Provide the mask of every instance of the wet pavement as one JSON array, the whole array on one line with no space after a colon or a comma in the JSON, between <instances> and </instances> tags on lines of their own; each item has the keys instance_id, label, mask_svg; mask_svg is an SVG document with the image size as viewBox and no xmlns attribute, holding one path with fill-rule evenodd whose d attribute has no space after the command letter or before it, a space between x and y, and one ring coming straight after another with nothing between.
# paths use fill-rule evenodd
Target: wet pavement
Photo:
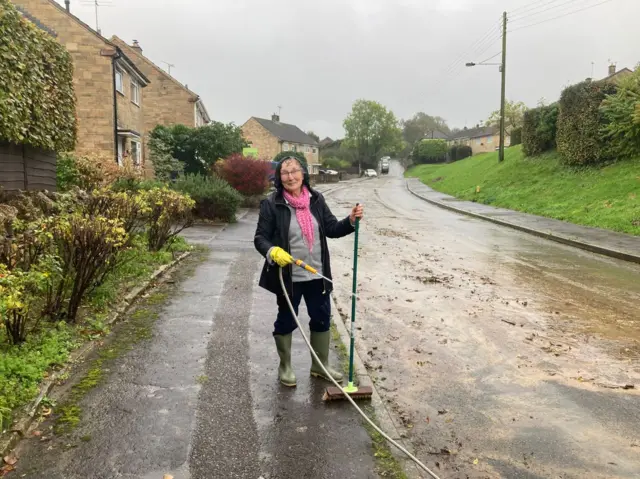
<instances>
[{"instance_id":1,"label":"wet pavement","mask_svg":"<svg viewBox=\"0 0 640 479\"><path fill-rule=\"evenodd\" d=\"M136 333L143 338L118 357L102 363L104 381L88 392L78 404L83 411L79 425L70 433L58 437L51 433L52 420L39 425L40 436L24 440L16 451L20 459L14 477L58 479L115 478L161 479L167 473L178 479L246 478L250 479L325 478L376 478L371 438L347 402L325 404L320 398L328 382L307 375L312 361L300 335L294 335L293 363L298 379L297 389L284 388L277 380L278 357L271 334L276 308L275 296L256 287L262 260L252 244L258 213L253 212L227 229L198 226L185 231L185 237L211 248L209 252L193 256L147 299L150 303L130 312L130 319L115 330L107 351ZM148 321L148 335L139 321ZM309 322L301 307L303 325ZM143 318L156 315L153 322ZM333 363L339 362L332 351Z\"/></svg>"},{"instance_id":2,"label":"wet pavement","mask_svg":"<svg viewBox=\"0 0 640 479\"><path fill-rule=\"evenodd\" d=\"M558 220L515 211L460 199L434 190L424 184L416 178L407 178L407 188L416 196L443 207L486 219L495 223L512 227L550 239L616 258L640 263L640 236L634 236L597 228L578 225Z\"/></svg>"},{"instance_id":3,"label":"wet pavement","mask_svg":"<svg viewBox=\"0 0 640 479\"><path fill-rule=\"evenodd\" d=\"M447 478L640 478L640 265L595 254L439 208L416 197L407 190L400 166L394 163L391 173L327 195L335 214L345 214L357 200L366 206L366 220L362 223L359 266L358 350L399 428L407 436L421 460ZM330 242L338 305L348 312L350 301L352 242Z\"/></svg>"}]
</instances>

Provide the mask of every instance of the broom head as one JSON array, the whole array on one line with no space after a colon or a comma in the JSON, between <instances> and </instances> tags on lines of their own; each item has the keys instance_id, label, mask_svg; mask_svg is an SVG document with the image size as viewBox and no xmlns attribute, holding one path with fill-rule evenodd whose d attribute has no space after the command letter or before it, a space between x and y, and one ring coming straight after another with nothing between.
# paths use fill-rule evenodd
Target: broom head
<instances>
[{"instance_id":1,"label":"broom head","mask_svg":"<svg viewBox=\"0 0 640 479\"><path fill-rule=\"evenodd\" d=\"M372 387L368 386L359 386L356 391L346 393L354 400L366 400L371 399L373 392ZM336 387L327 387L323 396L323 401L346 400L345 393L340 389Z\"/></svg>"}]
</instances>

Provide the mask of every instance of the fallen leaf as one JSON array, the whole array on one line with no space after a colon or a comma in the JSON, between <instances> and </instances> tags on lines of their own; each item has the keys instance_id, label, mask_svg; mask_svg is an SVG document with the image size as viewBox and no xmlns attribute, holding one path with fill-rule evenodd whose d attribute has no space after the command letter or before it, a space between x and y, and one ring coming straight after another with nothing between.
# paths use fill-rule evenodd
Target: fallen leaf
<instances>
[{"instance_id":1,"label":"fallen leaf","mask_svg":"<svg viewBox=\"0 0 640 479\"><path fill-rule=\"evenodd\" d=\"M428 425L430 422L430 417L427 417L425 420Z\"/></svg>"},{"instance_id":2,"label":"fallen leaf","mask_svg":"<svg viewBox=\"0 0 640 479\"><path fill-rule=\"evenodd\" d=\"M473 462L474 465L476 465L480 462L479 461L476 457Z\"/></svg>"},{"instance_id":3,"label":"fallen leaf","mask_svg":"<svg viewBox=\"0 0 640 479\"><path fill-rule=\"evenodd\" d=\"M5 463L11 466L15 465L17 463L18 459L12 454L5 456L3 459Z\"/></svg>"},{"instance_id":4,"label":"fallen leaf","mask_svg":"<svg viewBox=\"0 0 640 479\"><path fill-rule=\"evenodd\" d=\"M47 416L51 415L52 411L52 409L50 408L43 408L42 415L43 416L47 417Z\"/></svg>"},{"instance_id":5,"label":"fallen leaf","mask_svg":"<svg viewBox=\"0 0 640 479\"><path fill-rule=\"evenodd\" d=\"M42 434L42 432L38 430L34 431L33 431L32 435L38 437L40 437Z\"/></svg>"}]
</instances>

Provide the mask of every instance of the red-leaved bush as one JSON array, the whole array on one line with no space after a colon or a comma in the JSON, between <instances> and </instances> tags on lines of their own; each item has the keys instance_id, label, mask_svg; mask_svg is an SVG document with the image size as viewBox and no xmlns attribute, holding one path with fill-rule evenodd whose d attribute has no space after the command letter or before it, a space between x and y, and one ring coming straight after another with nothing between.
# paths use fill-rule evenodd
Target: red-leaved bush
<instances>
[{"instance_id":1,"label":"red-leaved bush","mask_svg":"<svg viewBox=\"0 0 640 479\"><path fill-rule=\"evenodd\" d=\"M270 172L270 162L245 156L239 153L230 156L215 165L215 172L239 192L246 196L260 195L265 192L268 186L268 176Z\"/></svg>"}]
</instances>

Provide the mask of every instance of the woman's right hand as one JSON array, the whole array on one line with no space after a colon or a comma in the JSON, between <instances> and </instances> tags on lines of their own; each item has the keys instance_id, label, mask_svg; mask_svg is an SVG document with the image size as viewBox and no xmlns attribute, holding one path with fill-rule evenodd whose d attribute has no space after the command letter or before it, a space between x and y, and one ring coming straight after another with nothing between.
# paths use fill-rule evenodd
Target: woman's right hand
<instances>
[{"instance_id":1,"label":"woman's right hand","mask_svg":"<svg viewBox=\"0 0 640 479\"><path fill-rule=\"evenodd\" d=\"M290 255L283 249L279 247L273 247L270 252L270 256L273 261L281 267L287 266L293 263L293 259L291 255Z\"/></svg>"}]
</instances>

